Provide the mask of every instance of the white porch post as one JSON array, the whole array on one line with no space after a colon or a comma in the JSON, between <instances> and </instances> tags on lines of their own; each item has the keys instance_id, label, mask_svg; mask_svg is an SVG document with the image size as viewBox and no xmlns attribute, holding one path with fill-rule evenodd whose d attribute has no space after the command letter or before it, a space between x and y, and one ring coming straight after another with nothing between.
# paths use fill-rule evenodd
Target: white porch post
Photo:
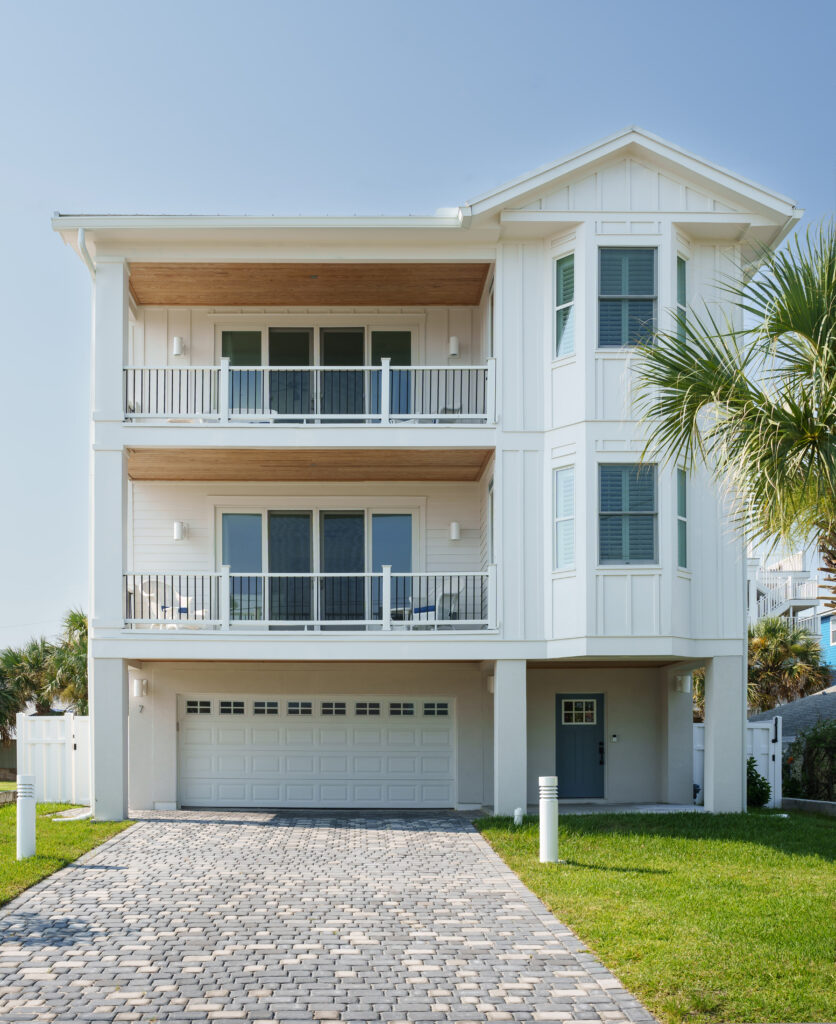
<instances>
[{"instance_id":1,"label":"white porch post","mask_svg":"<svg viewBox=\"0 0 836 1024\"><path fill-rule=\"evenodd\" d=\"M746 810L745 767L746 733L746 664L742 656L725 656L712 659L706 664L705 693L705 747L704 804L707 810L717 812L740 812Z\"/></svg>"},{"instance_id":2,"label":"white porch post","mask_svg":"<svg viewBox=\"0 0 836 1024\"><path fill-rule=\"evenodd\" d=\"M124 368L128 360L129 272L126 262L118 259L111 261L97 259L93 309L92 404L94 420L122 421L123 416L123 382Z\"/></svg>"},{"instance_id":3,"label":"white porch post","mask_svg":"<svg viewBox=\"0 0 836 1024\"><path fill-rule=\"evenodd\" d=\"M516 807L527 807L527 759L526 662L522 660L497 660L494 666L494 802L493 813L499 815L512 815Z\"/></svg>"},{"instance_id":4,"label":"white porch post","mask_svg":"<svg viewBox=\"0 0 836 1024\"><path fill-rule=\"evenodd\" d=\"M123 820L128 814L128 679L127 664L123 659L94 658L89 663L90 714L91 720L91 803L94 819L99 820Z\"/></svg>"}]
</instances>

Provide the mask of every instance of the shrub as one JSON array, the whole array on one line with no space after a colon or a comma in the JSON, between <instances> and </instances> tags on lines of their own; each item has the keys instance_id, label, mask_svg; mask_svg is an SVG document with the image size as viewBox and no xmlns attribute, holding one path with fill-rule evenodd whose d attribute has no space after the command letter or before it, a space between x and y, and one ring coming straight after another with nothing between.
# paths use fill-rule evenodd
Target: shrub
<instances>
[{"instance_id":1,"label":"shrub","mask_svg":"<svg viewBox=\"0 0 836 1024\"><path fill-rule=\"evenodd\" d=\"M784 796L820 800L833 801L836 797L836 719L830 720L821 720L812 727L799 735L790 747L783 765Z\"/></svg>"},{"instance_id":2,"label":"shrub","mask_svg":"<svg viewBox=\"0 0 836 1024\"><path fill-rule=\"evenodd\" d=\"M756 760L754 756L750 756L747 761L746 769L747 775L747 807L763 807L768 803L771 793L771 787L768 781L758 773L756 766Z\"/></svg>"}]
</instances>

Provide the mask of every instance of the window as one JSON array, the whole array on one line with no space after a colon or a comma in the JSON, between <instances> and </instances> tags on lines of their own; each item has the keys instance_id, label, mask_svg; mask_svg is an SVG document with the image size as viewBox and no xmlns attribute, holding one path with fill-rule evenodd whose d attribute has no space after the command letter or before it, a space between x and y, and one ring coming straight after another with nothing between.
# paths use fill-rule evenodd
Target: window
<instances>
[{"instance_id":1,"label":"window","mask_svg":"<svg viewBox=\"0 0 836 1024\"><path fill-rule=\"evenodd\" d=\"M686 335L686 311L687 303L686 270L687 265L686 260L681 257L677 257L677 290L676 303L677 323L676 328L677 338L683 343Z\"/></svg>"},{"instance_id":2,"label":"window","mask_svg":"<svg viewBox=\"0 0 836 1024\"><path fill-rule=\"evenodd\" d=\"M324 716L342 716L346 715L346 702L324 701L321 705L321 714Z\"/></svg>"},{"instance_id":3,"label":"window","mask_svg":"<svg viewBox=\"0 0 836 1024\"><path fill-rule=\"evenodd\" d=\"M597 704L594 699L590 700L583 699L579 700L565 699L562 702L562 723L568 725L597 725Z\"/></svg>"},{"instance_id":4,"label":"window","mask_svg":"<svg viewBox=\"0 0 836 1024\"><path fill-rule=\"evenodd\" d=\"M678 564L679 568L687 568L687 509L686 474L683 469L676 469L677 495L677 532Z\"/></svg>"},{"instance_id":5,"label":"window","mask_svg":"<svg viewBox=\"0 0 836 1024\"><path fill-rule=\"evenodd\" d=\"M390 702L389 707L389 712L391 716L410 716L414 715L414 704L410 702Z\"/></svg>"},{"instance_id":6,"label":"window","mask_svg":"<svg viewBox=\"0 0 836 1024\"><path fill-rule=\"evenodd\" d=\"M448 716L449 712L449 707L448 702L424 702L423 707L423 712L424 716L434 716L438 717Z\"/></svg>"},{"instance_id":7,"label":"window","mask_svg":"<svg viewBox=\"0 0 836 1024\"><path fill-rule=\"evenodd\" d=\"M306 701L290 701L288 704L288 714L295 716L308 716L312 715L312 702Z\"/></svg>"},{"instance_id":8,"label":"window","mask_svg":"<svg viewBox=\"0 0 836 1024\"><path fill-rule=\"evenodd\" d=\"M622 465L600 465L599 470L599 560L601 564L654 563L657 557L656 494L656 467L652 465L626 464Z\"/></svg>"},{"instance_id":9,"label":"window","mask_svg":"<svg viewBox=\"0 0 836 1024\"><path fill-rule=\"evenodd\" d=\"M836 615L832 615L830 619L829 624L830 630L829 634L830 638L830 646L836 646Z\"/></svg>"},{"instance_id":10,"label":"window","mask_svg":"<svg viewBox=\"0 0 836 1024\"><path fill-rule=\"evenodd\" d=\"M574 535L574 466L554 470L554 513L555 517L554 538L554 566L556 570L573 569L575 564Z\"/></svg>"},{"instance_id":11,"label":"window","mask_svg":"<svg viewBox=\"0 0 836 1024\"><path fill-rule=\"evenodd\" d=\"M211 714L211 701L207 700L186 700L186 714Z\"/></svg>"},{"instance_id":12,"label":"window","mask_svg":"<svg viewBox=\"0 0 836 1024\"><path fill-rule=\"evenodd\" d=\"M357 702L355 705L355 714L359 716L380 716L380 702Z\"/></svg>"},{"instance_id":13,"label":"window","mask_svg":"<svg viewBox=\"0 0 836 1024\"><path fill-rule=\"evenodd\" d=\"M244 715L244 701L226 700L221 700L219 703L219 713L222 715Z\"/></svg>"},{"instance_id":14,"label":"window","mask_svg":"<svg viewBox=\"0 0 836 1024\"><path fill-rule=\"evenodd\" d=\"M254 701L253 708L253 713L256 715L278 715L278 701Z\"/></svg>"},{"instance_id":15,"label":"window","mask_svg":"<svg viewBox=\"0 0 836 1024\"><path fill-rule=\"evenodd\" d=\"M570 254L556 261L555 302L555 357L559 358L573 354L575 350L574 343L574 255Z\"/></svg>"},{"instance_id":16,"label":"window","mask_svg":"<svg viewBox=\"0 0 836 1024\"><path fill-rule=\"evenodd\" d=\"M652 248L601 248L599 262L599 314L598 343L600 348L617 348L650 342L655 326L656 298L656 250Z\"/></svg>"}]
</instances>

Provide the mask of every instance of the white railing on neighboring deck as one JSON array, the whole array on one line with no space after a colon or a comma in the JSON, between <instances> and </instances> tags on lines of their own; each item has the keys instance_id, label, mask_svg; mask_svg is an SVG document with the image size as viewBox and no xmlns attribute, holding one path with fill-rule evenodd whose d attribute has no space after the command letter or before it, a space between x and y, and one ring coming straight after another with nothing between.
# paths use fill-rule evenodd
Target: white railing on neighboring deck
<instances>
[{"instance_id":1,"label":"white railing on neighboring deck","mask_svg":"<svg viewBox=\"0 0 836 1024\"><path fill-rule=\"evenodd\" d=\"M818 580L807 577L801 578L795 576L770 572L757 575L756 581L760 586L769 588L758 600L757 613L759 619L772 615L775 611L792 600L803 600L813 602L819 597L819 589Z\"/></svg>"},{"instance_id":2,"label":"white railing on neighboring deck","mask_svg":"<svg viewBox=\"0 0 836 1024\"><path fill-rule=\"evenodd\" d=\"M485 366L432 366L394 367L384 358L380 366L328 367L231 367L227 358L219 366L169 367L128 367L123 370L124 412L126 420L202 423L409 423L495 423L495 360L489 359Z\"/></svg>"},{"instance_id":3,"label":"white railing on neighboring deck","mask_svg":"<svg viewBox=\"0 0 836 1024\"><path fill-rule=\"evenodd\" d=\"M127 627L141 628L302 631L430 631L496 628L496 574L494 565L482 572L442 573L397 573L385 565L380 573L231 573L225 568L220 572L134 572L124 574L124 620Z\"/></svg>"}]
</instances>

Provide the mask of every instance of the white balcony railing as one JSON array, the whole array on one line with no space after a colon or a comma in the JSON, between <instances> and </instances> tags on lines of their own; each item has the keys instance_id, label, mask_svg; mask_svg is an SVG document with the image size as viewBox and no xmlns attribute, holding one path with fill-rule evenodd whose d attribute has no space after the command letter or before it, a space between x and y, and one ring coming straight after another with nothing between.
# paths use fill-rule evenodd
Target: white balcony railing
<instances>
[{"instance_id":1,"label":"white balcony railing","mask_svg":"<svg viewBox=\"0 0 836 1024\"><path fill-rule=\"evenodd\" d=\"M496 579L493 565L483 572L441 573L397 573L384 566L382 572L355 574L317 573L230 573L225 567L220 573L136 572L124 574L124 619L126 627L233 631L262 631L266 629L287 632L330 631L424 631L496 629Z\"/></svg>"},{"instance_id":2,"label":"white balcony railing","mask_svg":"<svg viewBox=\"0 0 836 1024\"><path fill-rule=\"evenodd\" d=\"M128 367L123 370L124 414L127 421L270 424L275 423L455 423L478 424L495 422L495 360L489 359L485 366L436 366L392 367L386 358L380 366L350 367L231 367L225 358L220 366L164 367Z\"/></svg>"},{"instance_id":3,"label":"white balcony railing","mask_svg":"<svg viewBox=\"0 0 836 1024\"><path fill-rule=\"evenodd\" d=\"M807 576L791 575L774 572L759 573L756 579L759 586L767 588L764 594L758 599L757 610L758 619L771 616L791 602L806 601L811 606L815 604L819 595L818 581Z\"/></svg>"}]
</instances>

